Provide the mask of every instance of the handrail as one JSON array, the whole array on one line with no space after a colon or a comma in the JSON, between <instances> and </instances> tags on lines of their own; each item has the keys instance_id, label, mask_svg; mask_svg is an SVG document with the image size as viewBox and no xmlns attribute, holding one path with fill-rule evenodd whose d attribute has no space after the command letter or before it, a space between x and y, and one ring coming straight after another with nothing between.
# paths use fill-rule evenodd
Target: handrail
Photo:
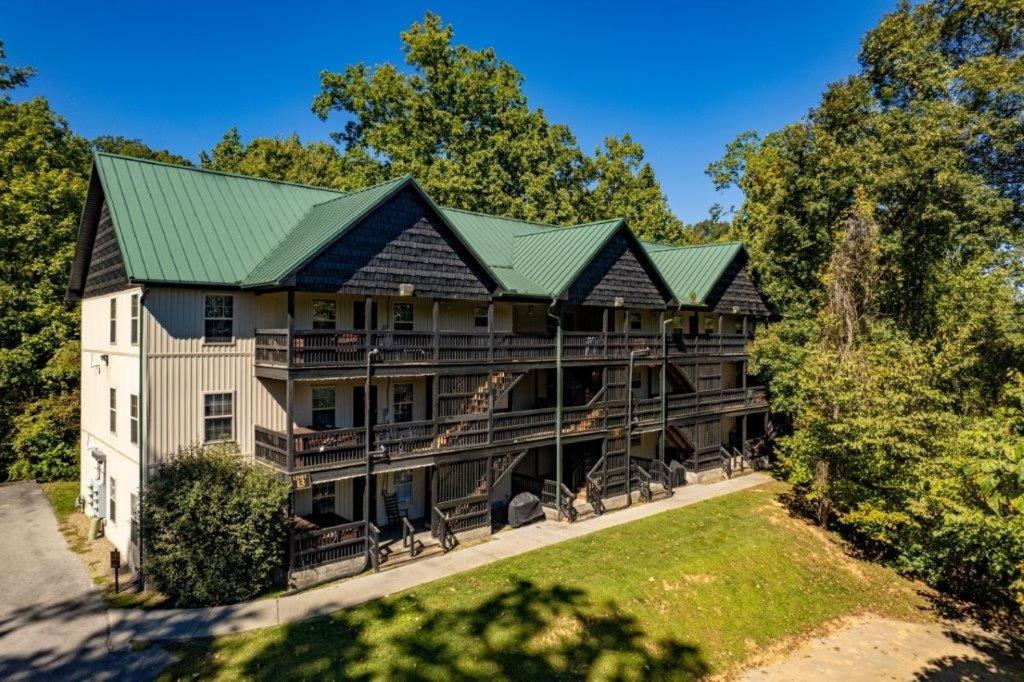
<instances>
[{"instance_id":1,"label":"handrail","mask_svg":"<svg viewBox=\"0 0 1024 682\"><path fill-rule=\"evenodd\" d=\"M447 514L435 505L432 509L435 521L436 533L442 549L442 553L446 553L455 547L456 543L456 539L448 527L449 518Z\"/></svg>"},{"instance_id":2,"label":"handrail","mask_svg":"<svg viewBox=\"0 0 1024 682\"><path fill-rule=\"evenodd\" d=\"M719 454L723 469L728 477L731 478L732 472L731 455L725 447L719 445Z\"/></svg>"},{"instance_id":3,"label":"handrail","mask_svg":"<svg viewBox=\"0 0 1024 682\"><path fill-rule=\"evenodd\" d=\"M651 484L652 478L649 472L637 463L633 463L636 471L641 499L646 502L651 502L653 498L653 493L651 489Z\"/></svg>"},{"instance_id":4,"label":"handrail","mask_svg":"<svg viewBox=\"0 0 1024 682\"><path fill-rule=\"evenodd\" d=\"M596 516L603 514L604 508L602 501L603 489L603 477L599 483L598 477L603 475L598 473L598 468L602 468L606 461L607 454L603 454L597 461L591 469L586 475L586 494L587 500L594 510Z\"/></svg>"},{"instance_id":5,"label":"handrail","mask_svg":"<svg viewBox=\"0 0 1024 682\"><path fill-rule=\"evenodd\" d=\"M408 518L403 516L401 517L402 529L402 546L409 549L410 559L416 556L416 547L415 530Z\"/></svg>"},{"instance_id":6,"label":"handrail","mask_svg":"<svg viewBox=\"0 0 1024 682\"><path fill-rule=\"evenodd\" d=\"M371 522L367 522L367 528L366 534L367 540L367 546L370 557L370 560L375 572L379 572L381 560L380 549L380 531L378 527Z\"/></svg>"}]
</instances>

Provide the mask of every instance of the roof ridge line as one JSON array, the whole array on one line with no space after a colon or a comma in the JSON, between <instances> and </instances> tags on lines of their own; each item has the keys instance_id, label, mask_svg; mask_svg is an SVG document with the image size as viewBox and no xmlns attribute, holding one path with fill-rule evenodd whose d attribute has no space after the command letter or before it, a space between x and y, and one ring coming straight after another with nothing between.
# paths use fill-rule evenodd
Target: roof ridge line
<instances>
[{"instance_id":1,"label":"roof ridge line","mask_svg":"<svg viewBox=\"0 0 1024 682\"><path fill-rule=\"evenodd\" d=\"M672 249L688 249L703 248L719 246L731 246L736 245L745 246L744 242L740 240L733 240L726 242L712 242L700 244L692 244L684 245L670 244L662 242L642 241L642 243L652 246L657 246Z\"/></svg>"},{"instance_id":2,"label":"roof ridge line","mask_svg":"<svg viewBox=\"0 0 1024 682\"><path fill-rule=\"evenodd\" d=\"M624 218L611 218L613 219L602 220L562 227L557 227L553 229L559 232L563 232L579 228L591 227L608 224L618 224L624 221ZM513 236L513 239L518 239L524 237L535 236L539 234L550 234L554 232L533 232Z\"/></svg>"},{"instance_id":3,"label":"roof ridge line","mask_svg":"<svg viewBox=\"0 0 1024 682\"><path fill-rule=\"evenodd\" d=\"M307 213L314 208L345 198L349 198L368 191L382 187L389 184L395 183L402 180L412 179L411 174L405 174L384 181L349 192L342 193L341 196L331 198L324 201L312 204L306 212Z\"/></svg>"},{"instance_id":4,"label":"roof ridge line","mask_svg":"<svg viewBox=\"0 0 1024 682\"><path fill-rule=\"evenodd\" d=\"M93 156L103 156L117 159L121 159L182 170L199 172L209 174L289 186L337 193L342 196L354 193L329 187L280 180L224 171L198 166L188 166L160 161L101 151L93 151Z\"/></svg>"},{"instance_id":5,"label":"roof ridge line","mask_svg":"<svg viewBox=\"0 0 1024 682\"><path fill-rule=\"evenodd\" d=\"M447 210L484 217L517 222L532 226L550 229L565 229L572 226L558 225L508 216L488 213L440 205L440 208Z\"/></svg>"}]
</instances>

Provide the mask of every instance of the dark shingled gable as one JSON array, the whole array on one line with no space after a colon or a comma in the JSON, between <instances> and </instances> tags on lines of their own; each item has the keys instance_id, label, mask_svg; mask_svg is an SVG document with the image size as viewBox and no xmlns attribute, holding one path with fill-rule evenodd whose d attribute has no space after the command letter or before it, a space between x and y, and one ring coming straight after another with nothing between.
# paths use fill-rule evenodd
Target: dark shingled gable
<instances>
[{"instance_id":1,"label":"dark shingled gable","mask_svg":"<svg viewBox=\"0 0 1024 682\"><path fill-rule=\"evenodd\" d=\"M389 199L296 272L294 279L298 289L370 295L397 295L399 283L414 284L416 297L482 300L491 296L487 276L454 237L434 210L412 188L408 187Z\"/></svg>"},{"instance_id":2,"label":"dark shingled gable","mask_svg":"<svg viewBox=\"0 0 1024 682\"><path fill-rule=\"evenodd\" d=\"M568 302L573 304L597 306L613 306L615 297L622 297L627 308L663 308L668 299L653 282L651 276L639 260L630 239L620 231L611 238L568 289Z\"/></svg>"},{"instance_id":3,"label":"dark shingled gable","mask_svg":"<svg viewBox=\"0 0 1024 682\"><path fill-rule=\"evenodd\" d=\"M710 309L726 314L733 314L735 308L738 314L752 315L762 317L770 316L772 312L765 299L755 287L747 271L744 257L736 257L722 275L707 298L707 304Z\"/></svg>"},{"instance_id":4,"label":"dark shingled gable","mask_svg":"<svg viewBox=\"0 0 1024 682\"><path fill-rule=\"evenodd\" d=\"M103 295L128 288L128 281L124 261L117 240L108 206L104 202L101 209L87 269L83 293L84 297Z\"/></svg>"}]
</instances>

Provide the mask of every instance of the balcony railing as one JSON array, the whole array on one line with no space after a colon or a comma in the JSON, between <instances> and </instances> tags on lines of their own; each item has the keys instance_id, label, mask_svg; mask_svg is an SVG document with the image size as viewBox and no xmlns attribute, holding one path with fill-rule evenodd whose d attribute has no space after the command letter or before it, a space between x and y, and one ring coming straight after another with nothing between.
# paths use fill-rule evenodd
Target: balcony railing
<instances>
[{"instance_id":1,"label":"balcony railing","mask_svg":"<svg viewBox=\"0 0 1024 682\"><path fill-rule=\"evenodd\" d=\"M466 415L446 419L375 425L373 429L374 449L382 448L385 459L397 459L465 450L495 445L517 444L552 438L555 434L555 408L541 408L532 410ZM349 466L366 461L365 428L345 428L315 431L300 429L294 434L294 461L291 471L298 472ZM667 400L668 419L673 419L694 415L728 412L767 405L763 387L753 387L694 394L669 396ZM563 408L562 436L573 436L594 433L625 426L626 405L623 400ZM288 470L286 433L257 426L255 430L255 455L257 459L282 470ZM634 420L640 426L655 424L660 421L660 396L634 401Z\"/></svg>"},{"instance_id":2,"label":"balcony railing","mask_svg":"<svg viewBox=\"0 0 1024 682\"><path fill-rule=\"evenodd\" d=\"M327 368L363 365L368 348L379 349L373 363L380 365L438 364L499 364L554 361L556 351L554 337L549 335L507 332L446 332L335 330L292 330L290 349L287 329L259 329L255 336L255 363L265 366L300 368ZM661 335L641 333L566 332L563 337L563 358L567 360L589 360L626 359L633 350L643 350L655 358L661 355ZM670 335L667 341L668 354L673 357L699 355L742 355L749 339L742 335Z\"/></svg>"}]
</instances>

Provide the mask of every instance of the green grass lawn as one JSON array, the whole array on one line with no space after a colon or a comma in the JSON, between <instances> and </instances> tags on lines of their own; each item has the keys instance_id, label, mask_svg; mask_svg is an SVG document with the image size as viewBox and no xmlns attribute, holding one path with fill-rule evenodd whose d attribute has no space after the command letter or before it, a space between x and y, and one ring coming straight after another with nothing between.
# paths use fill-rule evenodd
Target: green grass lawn
<instances>
[{"instance_id":1,"label":"green grass lawn","mask_svg":"<svg viewBox=\"0 0 1024 682\"><path fill-rule=\"evenodd\" d=\"M847 613L869 610L898 617L920 617L926 607L915 586L883 568L851 559L825 536L788 515L775 498L786 488L772 484L661 514L459 574L325 618L223 638L191 642L180 647L181 660L164 675L169 678L213 677L275 679L292 677L461 679L498 678L534 680L562 677L614 678L693 677L725 671L764 647L807 632Z\"/></svg>"}]
</instances>

